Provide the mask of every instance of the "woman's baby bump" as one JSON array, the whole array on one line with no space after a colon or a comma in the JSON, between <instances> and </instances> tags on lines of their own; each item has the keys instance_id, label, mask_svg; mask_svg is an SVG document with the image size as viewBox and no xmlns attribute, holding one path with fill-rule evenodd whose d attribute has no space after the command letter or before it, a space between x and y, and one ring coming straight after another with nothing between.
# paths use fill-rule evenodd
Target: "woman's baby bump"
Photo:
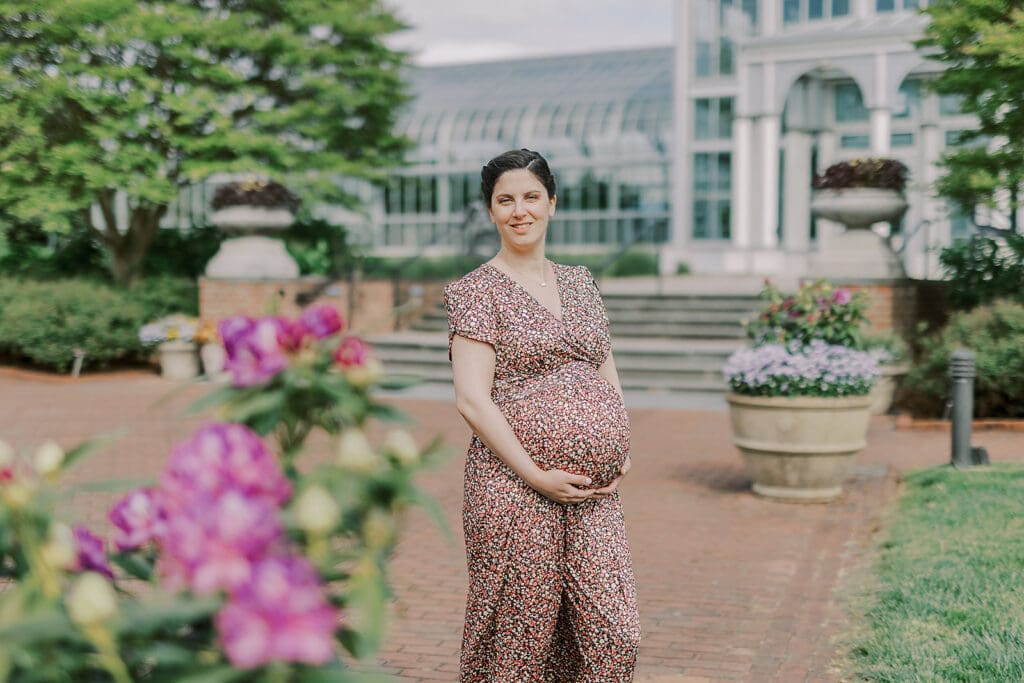
<instances>
[{"instance_id":1,"label":"woman's baby bump","mask_svg":"<svg viewBox=\"0 0 1024 683\"><path fill-rule=\"evenodd\" d=\"M559 469L590 477L595 487L605 486L617 476L629 452L630 427L624 405L614 387L598 373L593 365L579 362L568 364L551 373L520 386L514 394L499 403L514 432L533 459L542 469Z\"/></svg>"}]
</instances>

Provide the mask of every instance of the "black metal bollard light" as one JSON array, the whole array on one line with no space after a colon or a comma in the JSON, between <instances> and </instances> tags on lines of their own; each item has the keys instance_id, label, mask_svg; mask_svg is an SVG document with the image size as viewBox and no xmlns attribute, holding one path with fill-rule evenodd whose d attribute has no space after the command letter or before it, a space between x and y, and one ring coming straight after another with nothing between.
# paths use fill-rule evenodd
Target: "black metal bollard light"
<instances>
[{"instance_id":1,"label":"black metal bollard light","mask_svg":"<svg viewBox=\"0 0 1024 683\"><path fill-rule=\"evenodd\" d=\"M975 356L970 350L959 348L952 353L950 372L952 383L952 465L958 469L971 467L973 463L971 441L974 396Z\"/></svg>"}]
</instances>

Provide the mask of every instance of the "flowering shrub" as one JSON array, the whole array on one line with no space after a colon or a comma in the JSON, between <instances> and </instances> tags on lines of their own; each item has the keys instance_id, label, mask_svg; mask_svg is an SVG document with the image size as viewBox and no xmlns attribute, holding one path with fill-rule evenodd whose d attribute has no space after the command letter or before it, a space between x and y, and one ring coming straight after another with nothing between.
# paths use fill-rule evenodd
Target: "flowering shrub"
<instances>
[{"instance_id":1,"label":"flowering shrub","mask_svg":"<svg viewBox=\"0 0 1024 683\"><path fill-rule=\"evenodd\" d=\"M139 331L139 340L144 344L150 345L171 341L194 341L200 323L196 317L179 314L172 314L145 325Z\"/></svg>"},{"instance_id":2,"label":"flowering shrub","mask_svg":"<svg viewBox=\"0 0 1024 683\"><path fill-rule=\"evenodd\" d=\"M210 205L216 210L237 205L250 205L271 208L285 208L295 213L302 201L283 185L274 181L252 180L246 180L226 183L218 188L215 192Z\"/></svg>"},{"instance_id":3,"label":"flowering shrub","mask_svg":"<svg viewBox=\"0 0 1024 683\"><path fill-rule=\"evenodd\" d=\"M859 187L890 189L903 193L909 169L899 160L878 158L865 158L835 163L828 167L823 175L814 176L813 187L817 189L841 189Z\"/></svg>"},{"instance_id":4,"label":"flowering shrub","mask_svg":"<svg viewBox=\"0 0 1024 683\"><path fill-rule=\"evenodd\" d=\"M752 396L810 396L833 397L866 395L879 375L877 364L868 352L855 350L845 346L829 344L820 340L814 340L804 346L792 343L787 346L779 344L768 344L738 350L731 355L723 369L723 374L731 390L735 393Z\"/></svg>"},{"instance_id":5,"label":"flowering shrub","mask_svg":"<svg viewBox=\"0 0 1024 683\"><path fill-rule=\"evenodd\" d=\"M71 529L54 517L60 474L83 457L92 444L66 454L56 443L45 443L32 458L19 457L0 441L0 566L9 583L0 595L0 681L139 681L195 683L202 681L304 682L358 680L345 672L343 652L359 658L375 650L383 634L387 589L385 572L402 510L413 502L429 502L412 480L435 446L421 450L407 431L393 430L374 448L363 431L367 419L401 417L372 398L371 389L382 383L380 367L367 343L344 332L344 322L333 307L307 308L299 319L234 317L219 324L233 383L201 398L195 410L215 409L218 416L175 445L156 482L126 494L110 511L110 542L82 526ZM302 462L303 443L314 430L328 434L334 455L326 460Z\"/></svg>"},{"instance_id":6,"label":"flowering shrub","mask_svg":"<svg viewBox=\"0 0 1024 683\"><path fill-rule=\"evenodd\" d=\"M862 348L861 328L866 321L867 296L862 292L853 293L848 288L837 288L827 281L822 279L803 283L795 295L785 295L770 282L766 282L761 294L764 305L757 319L745 323L747 334L757 344L775 343L780 344L807 344L816 339L831 344Z\"/></svg>"}]
</instances>

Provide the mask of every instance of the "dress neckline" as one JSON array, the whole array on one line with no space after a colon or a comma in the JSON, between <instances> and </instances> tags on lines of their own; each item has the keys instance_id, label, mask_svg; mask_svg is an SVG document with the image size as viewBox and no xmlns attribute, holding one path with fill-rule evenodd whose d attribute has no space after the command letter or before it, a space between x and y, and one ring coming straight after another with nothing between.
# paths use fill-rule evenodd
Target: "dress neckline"
<instances>
[{"instance_id":1,"label":"dress neckline","mask_svg":"<svg viewBox=\"0 0 1024 683\"><path fill-rule=\"evenodd\" d=\"M561 270L558 264L551 262L552 270L554 274L554 283L556 295L559 303L559 310L557 314L542 303L517 280L509 274L493 265L488 261L483 264L499 274L502 277L512 283L524 294L553 319L560 323L564 323L565 310L564 299L562 291L562 283ZM547 258L544 263L548 263Z\"/></svg>"}]
</instances>

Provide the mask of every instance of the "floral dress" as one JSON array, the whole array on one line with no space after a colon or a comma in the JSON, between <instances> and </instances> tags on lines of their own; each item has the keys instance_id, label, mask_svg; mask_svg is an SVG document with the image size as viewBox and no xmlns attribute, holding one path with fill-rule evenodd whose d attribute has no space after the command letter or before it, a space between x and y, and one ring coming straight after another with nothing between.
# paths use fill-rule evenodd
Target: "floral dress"
<instances>
[{"instance_id":1,"label":"floral dress","mask_svg":"<svg viewBox=\"0 0 1024 683\"><path fill-rule=\"evenodd\" d=\"M462 683L613 683L632 680L640 633L635 584L619 495L569 506L555 503L530 488L474 435L468 450L465 474L463 518L470 580L461 661ZM629 452L629 422L618 391L596 370L610 354L608 319L595 282L586 268L553 264L562 308L561 320L503 272L486 263L446 288L444 297L449 323L449 350L454 334L488 343L495 348L495 370L491 395L528 453L542 469L557 468L591 477L594 486L603 486L616 476Z\"/></svg>"}]
</instances>

